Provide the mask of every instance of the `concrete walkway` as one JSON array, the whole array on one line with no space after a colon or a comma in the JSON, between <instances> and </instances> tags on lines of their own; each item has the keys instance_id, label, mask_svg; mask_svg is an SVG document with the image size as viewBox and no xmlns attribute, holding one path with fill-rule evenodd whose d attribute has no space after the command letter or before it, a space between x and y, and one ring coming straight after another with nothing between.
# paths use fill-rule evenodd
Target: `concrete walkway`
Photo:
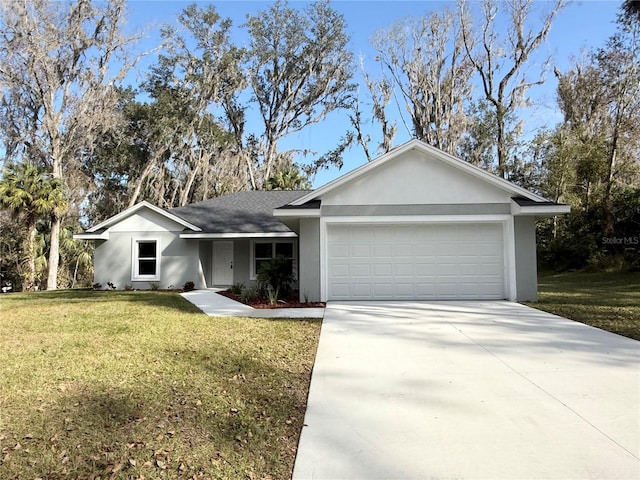
<instances>
[{"instance_id":1,"label":"concrete walkway","mask_svg":"<svg viewBox=\"0 0 640 480\"><path fill-rule=\"evenodd\" d=\"M511 302L369 303L328 303L325 313L293 479L306 479L640 479L640 343Z\"/></svg>"},{"instance_id":2,"label":"concrete walkway","mask_svg":"<svg viewBox=\"0 0 640 480\"><path fill-rule=\"evenodd\" d=\"M249 306L226 297L217 293L220 289L207 289L181 293L181 295L196 306L206 314L212 316L231 316L244 317L267 318L322 318L324 314L324 308L293 308L271 309L255 309Z\"/></svg>"}]
</instances>

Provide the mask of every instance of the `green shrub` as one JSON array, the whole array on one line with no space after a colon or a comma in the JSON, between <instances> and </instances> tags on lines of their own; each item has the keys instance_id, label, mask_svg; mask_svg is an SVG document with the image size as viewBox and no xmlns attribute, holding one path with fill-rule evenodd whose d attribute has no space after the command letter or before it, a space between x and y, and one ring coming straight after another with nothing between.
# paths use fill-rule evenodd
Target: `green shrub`
<instances>
[{"instance_id":1,"label":"green shrub","mask_svg":"<svg viewBox=\"0 0 640 480\"><path fill-rule=\"evenodd\" d=\"M244 288L244 284L240 283L236 283L230 287L230 292L236 295L240 295L242 292Z\"/></svg>"},{"instance_id":2,"label":"green shrub","mask_svg":"<svg viewBox=\"0 0 640 480\"><path fill-rule=\"evenodd\" d=\"M151 282L150 285L150 289L153 291L157 291L159 288L159 283L157 282Z\"/></svg>"},{"instance_id":3,"label":"green shrub","mask_svg":"<svg viewBox=\"0 0 640 480\"><path fill-rule=\"evenodd\" d=\"M294 277L292 265L292 260L282 257L278 257L263 263L258 274L258 284L268 291L269 287L277 294L280 293L283 297L287 297L291 292L292 285L294 281Z\"/></svg>"},{"instance_id":4,"label":"green shrub","mask_svg":"<svg viewBox=\"0 0 640 480\"><path fill-rule=\"evenodd\" d=\"M256 287L246 287L244 288L243 288L240 294L241 300L245 303L247 303L251 302L255 300L259 297L259 289Z\"/></svg>"},{"instance_id":5,"label":"green shrub","mask_svg":"<svg viewBox=\"0 0 640 480\"><path fill-rule=\"evenodd\" d=\"M184 284L183 289L184 290L182 291L187 292L195 290L195 283L192 281L188 281Z\"/></svg>"}]
</instances>

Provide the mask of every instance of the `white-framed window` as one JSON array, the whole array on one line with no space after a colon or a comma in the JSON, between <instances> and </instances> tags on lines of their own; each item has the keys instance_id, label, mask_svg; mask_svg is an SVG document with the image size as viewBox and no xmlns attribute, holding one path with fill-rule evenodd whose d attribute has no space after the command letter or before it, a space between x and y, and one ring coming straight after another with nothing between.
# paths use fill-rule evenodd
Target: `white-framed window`
<instances>
[{"instance_id":1,"label":"white-framed window","mask_svg":"<svg viewBox=\"0 0 640 480\"><path fill-rule=\"evenodd\" d=\"M131 281L160 281L160 243L159 239L146 238L132 239L132 266Z\"/></svg>"},{"instance_id":2,"label":"white-framed window","mask_svg":"<svg viewBox=\"0 0 640 480\"><path fill-rule=\"evenodd\" d=\"M255 280L262 264L274 258L283 257L290 261L292 273L296 274L296 252L294 240L253 240L251 243L251 279Z\"/></svg>"}]
</instances>

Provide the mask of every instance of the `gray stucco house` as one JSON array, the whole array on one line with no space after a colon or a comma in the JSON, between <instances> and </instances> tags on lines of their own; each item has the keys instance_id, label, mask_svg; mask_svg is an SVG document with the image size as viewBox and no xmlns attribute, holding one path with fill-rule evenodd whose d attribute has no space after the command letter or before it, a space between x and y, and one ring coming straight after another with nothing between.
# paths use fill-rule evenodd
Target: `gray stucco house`
<instances>
[{"instance_id":1,"label":"gray stucco house","mask_svg":"<svg viewBox=\"0 0 640 480\"><path fill-rule=\"evenodd\" d=\"M569 213L569 206L552 202L415 139L313 191L258 191L240 192L167 211L143 201L75 237L95 240L95 282L146 289L154 281L162 288L180 287L190 280L199 288L254 282L261 262L278 255L292 259L301 297L312 301L385 299L390 300L504 299L519 301L537 299L535 218Z\"/></svg>"}]
</instances>

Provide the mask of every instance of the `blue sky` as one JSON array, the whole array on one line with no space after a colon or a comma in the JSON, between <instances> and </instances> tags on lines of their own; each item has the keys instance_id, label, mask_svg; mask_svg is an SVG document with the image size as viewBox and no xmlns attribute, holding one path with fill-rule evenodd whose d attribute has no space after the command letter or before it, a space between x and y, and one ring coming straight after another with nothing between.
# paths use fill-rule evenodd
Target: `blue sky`
<instances>
[{"instance_id":1,"label":"blue sky","mask_svg":"<svg viewBox=\"0 0 640 480\"><path fill-rule=\"evenodd\" d=\"M615 31L615 20L621 1L605 0L571 2L556 18L547 41L532 60L532 70L549 56L553 55L553 62L562 72L570 66L572 57L580 56L581 51L604 46L606 41ZM368 41L377 29L389 27L394 22L408 16L422 15L446 7L455 8L455 1L376 1L332 0L332 7L344 15L351 38L351 48L356 57L363 55L366 61L375 55ZM177 26L176 15L192 1L133 0L128 2L129 16L127 28L131 30L146 29L148 38L138 46L141 50L151 47L159 43L159 29L164 23ZM334 114L329 120L282 142L281 148L308 148L321 154L336 145L338 139L348 129L348 120L344 114ZM561 120L555 105L555 78L550 71L547 76L547 83L530 91L530 95L540 105L525 112L525 132L531 134L541 127L554 125ZM271 6L271 1L227 1L197 1L198 5L214 4L220 16L232 18L234 26L234 41L242 45L247 39L241 27L248 15ZM318 186L364 163L366 159L360 146L354 146L345 154L345 163L341 171L332 169L318 173L314 181L314 186ZM398 145L410 139L410 134L398 121L398 131L394 144ZM552 1L539 0L536 6L541 12L552 7ZM140 64L142 75L146 66L153 62L153 58L148 58ZM290 1L291 6L302 7L306 4L302 1ZM371 127L374 140L379 138L378 127ZM397 106L389 112L397 114ZM131 84L137 80L131 76Z\"/></svg>"}]
</instances>

